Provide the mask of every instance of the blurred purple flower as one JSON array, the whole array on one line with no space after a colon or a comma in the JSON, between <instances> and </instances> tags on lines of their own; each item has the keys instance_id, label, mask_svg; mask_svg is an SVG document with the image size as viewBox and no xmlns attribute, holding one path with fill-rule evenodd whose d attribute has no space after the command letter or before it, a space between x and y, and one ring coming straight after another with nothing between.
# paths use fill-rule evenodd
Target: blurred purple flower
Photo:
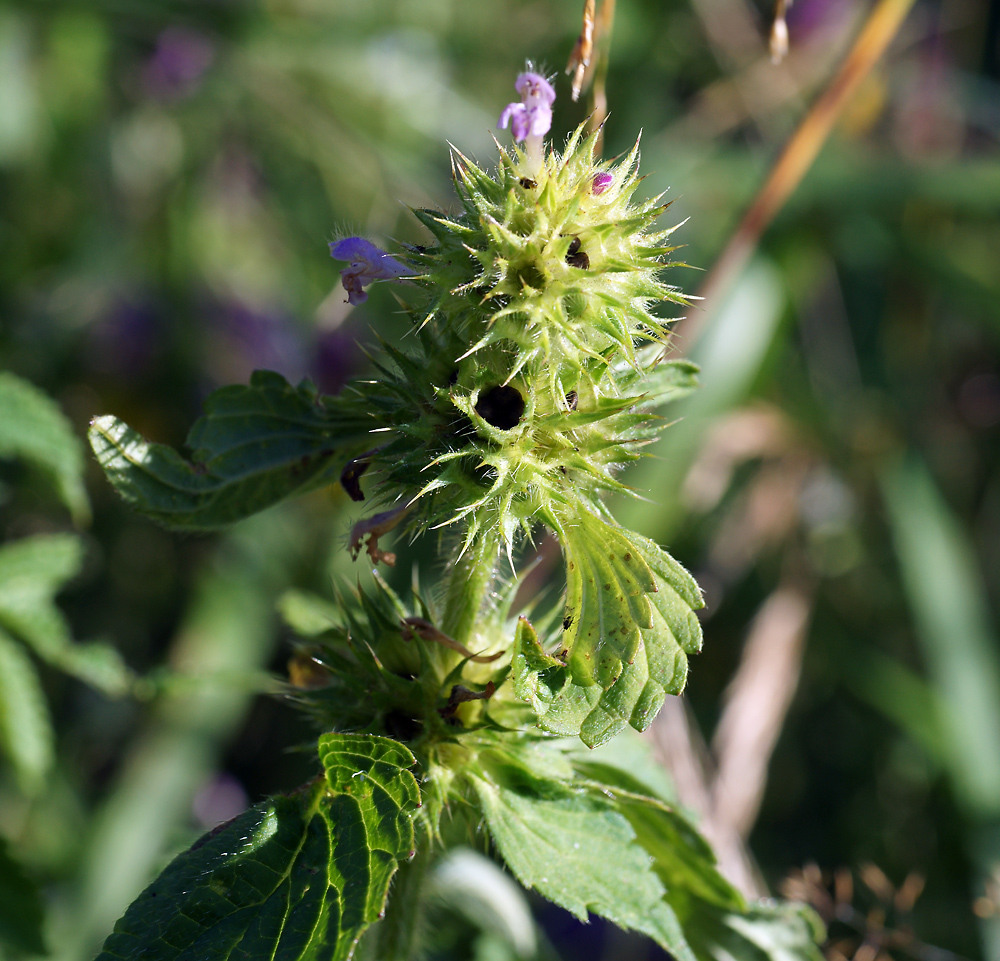
<instances>
[{"instance_id":1,"label":"blurred purple flower","mask_svg":"<svg viewBox=\"0 0 1000 961\"><path fill-rule=\"evenodd\" d=\"M230 774L220 773L201 786L192 802L192 812L196 821L205 829L210 829L239 815L249 806L249 801L245 790L240 782Z\"/></svg>"},{"instance_id":2,"label":"blurred purple flower","mask_svg":"<svg viewBox=\"0 0 1000 961\"><path fill-rule=\"evenodd\" d=\"M183 28L170 27L164 30L158 37L156 49L144 68L144 84L149 95L160 100L176 100L189 96L196 90L203 75L214 59L215 49L211 41L201 33Z\"/></svg>"},{"instance_id":3,"label":"blurred purple flower","mask_svg":"<svg viewBox=\"0 0 1000 961\"><path fill-rule=\"evenodd\" d=\"M245 381L255 369L274 370L293 381L308 373L308 347L303 341L302 330L295 322L294 317L278 307L248 303L234 298L220 301L208 300L200 312L203 320L199 327L200 334L204 339L202 349L202 369L211 385Z\"/></svg>"},{"instance_id":4,"label":"blurred purple flower","mask_svg":"<svg viewBox=\"0 0 1000 961\"><path fill-rule=\"evenodd\" d=\"M154 370L164 351L164 324L160 308L153 299L140 296L117 299L90 331L88 353L89 364L93 369L125 381L143 381Z\"/></svg>"},{"instance_id":5,"label":"blurred purple flower","mask_svg":"<svg viewBox=\"0 0 1000 961\"><path fill-rule=\"evenodd\" d=\"M516 143L532 137L542 137L549 131L552 121L552 105L556 97L555 90L543 76L529 71L520 74L515 83L515 88L522 98L522 103L509 103L502 112L498 124L498 129L506 129L509 123Z\"/></svg>"},{"instance_id":6,"label":"blurred purple flower","mask_svg":"<svg viewBox=\"0 0 1000 961\"><path fill-rule=\"evenodd\" d=\"M392 280L411 275L413 271L397 261L387 253L360 237L351 237L337 242L331 242L329 246L333 258L349 262L350 266L341 270L342 281L350 303L355 306L364 303L369 296L362 288L376 280L385 279Z\"/></svg>"},{"instance_id":7,"label":"blurred purple flower","mask_svg":"<svg viewBox=\"0 0 1000 961\"><path fill-rule=\"evenodd\" d=\"M336 394L351 378L359 375L362 363L365 358L359 343L359 333L349 322L336 329L318 332L313 347L313 354L310 375L321 391L327 394Z\"/></svg>"},{"instance_id":8,"label":"blurred purple flower","mask_svg":"<svg viewBox=\"0 0 1000 961\"><path fill-rule=\"evenodd\" d=\"M613 175L607 172L603 172L597 174L594 178L592 184L592 193L595 195L601 195L614 181Z\"/></svg>"}]
</instances>

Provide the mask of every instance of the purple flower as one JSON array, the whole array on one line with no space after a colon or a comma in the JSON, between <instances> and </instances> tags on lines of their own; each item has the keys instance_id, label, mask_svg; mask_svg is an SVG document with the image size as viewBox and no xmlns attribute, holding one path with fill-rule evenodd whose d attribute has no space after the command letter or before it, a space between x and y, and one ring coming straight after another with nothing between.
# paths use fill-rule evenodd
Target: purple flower
<instances>
[{"instance_id":1,"label":"purple flower","mask_svg":"<svg viewBox=\"0 0 1000 961\"><path fill-rule=\"evenodd\" d=\"M193 30L172 27L165 30L159 35L155 52L145 66L143 79L149 94L159 100L178 100L188 96L195 91L203 75L211 65L215 55L215 47L207 37Z\"/></svg>"},{"instance_id":2,"label":"purple flower","mask_svg":"<svg viewBox=\"0 0 1000 961\"><path fill-rule=\"evenodd\" d=\"M351 237L329 245L333 258L350 262L350 266L341 270L342 282L350 303L355 306L364 303L369 296L362 288L376 280L383 279L391 280L412 275L413 271L397 261L387 253L360 237Z\"/></svg>"},{"instance_id":3,"label":"purple flower","mask_svg":"<svg viewBox=\"0 0 1000 961\"><path fill-rule=\"evenodd\" d=\"M545 78L535 72L524 72L519 75L515 83L515 89L521 95L522 103L509 103L500 115L497 129L504 129L510 124L515 141L519 142L532 137L540 138L549 131L552 121L552 105L556 97L555 90Z\"/></svg>"},{"instance_id":4,"label":"purple flower","mask_svg":"<svg viewBox=\"0 0 1000 961\"><path fill-rule=\"evenodd\" d=\"M592 183L592 194L599 195L605 191L613 182L613 175L607 172L601 172L594 176Z\"/></svg>"}]
</instances>

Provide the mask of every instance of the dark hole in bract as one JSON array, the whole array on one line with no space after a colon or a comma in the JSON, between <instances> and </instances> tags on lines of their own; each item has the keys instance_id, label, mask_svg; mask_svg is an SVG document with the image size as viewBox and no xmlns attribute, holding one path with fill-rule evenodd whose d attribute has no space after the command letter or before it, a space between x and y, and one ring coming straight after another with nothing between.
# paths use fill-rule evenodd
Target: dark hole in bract
<instances>
[{"instance_id":1,"label":"dark hole in bract","mask_svg":"<svg viewBox=\"0 0 1000 961\"><path fill-rule=\"evenodd\" d=\"M520 178L520 185L525 189L533 189L537 187L537 182L529 178L525 177L526 178Z\"/></svg>"},{"instance_id":2,"label":"dark hole in bract","mask_svg":"<svg viewBox=\"0 0 1000 961\"><path fill-rule=\"evenodd\" d=\"M475 410L487 423L502 430L510 430L517 426L525 409L525 400L517 389L509 385L497 385L480 394Z\"/></svg>"},{"instance_id":3,"label":"dark hole in bract","mask_svg":"<svg viewBox=\"0 0 1000 961\"><path fill-rule=\"evenodd\" d=\"M581 242L578 238L574 237L569 246L566 257L566 262L571 266L583 269L589 269L590 263L588 255L581 249Z\"/></svg>"}]
</instances>

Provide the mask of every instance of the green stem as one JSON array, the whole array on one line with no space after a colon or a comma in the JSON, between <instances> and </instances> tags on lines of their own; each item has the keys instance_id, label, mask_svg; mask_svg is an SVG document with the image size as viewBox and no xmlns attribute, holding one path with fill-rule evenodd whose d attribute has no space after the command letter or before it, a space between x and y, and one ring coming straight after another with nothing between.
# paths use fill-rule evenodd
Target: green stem
<instances>
[{"instance_id":1,"label":"green stem","mask_svg":"<svg viewBox=\"0 0 1000 961\"><path fill-rule=\"evenodd\" d=\"M479 535L466 552L454 563L448 579L445 609L441 626L442 631L466 647L472 639L482 606L493 585L500 540L495 533L485 533Z\"/></svg>"}]
</instances>

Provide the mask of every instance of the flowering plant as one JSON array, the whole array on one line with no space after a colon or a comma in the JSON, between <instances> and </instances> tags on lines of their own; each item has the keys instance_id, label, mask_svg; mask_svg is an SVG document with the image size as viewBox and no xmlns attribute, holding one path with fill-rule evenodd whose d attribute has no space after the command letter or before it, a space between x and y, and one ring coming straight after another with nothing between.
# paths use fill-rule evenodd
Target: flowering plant
<instances>
[{"instance_id":1,"label":"flowering plant","mask_svg":"<svg viewBox=\"0 0 1000 961\"><path fill-rule=\"evenodd\" d=\"M287 691L319 724L317 778L290 794L264 801L212 832L175 860L128 910L106 942L101 959L246 957L406 959L428 949L423 914L440 909L459 846L492 851L520 882L584 920L592 913L650 937L682 961L713 958L816 958L816 918L796 905L750 904L716 871L711 850L677 808L632 729L645 731L667 697L683 690L689 656L700 649L699 590L690 575L653 541L618 525L602 498L609 492L629 492L616 475L660 429L652 410L694 389L696 369L681 359L664 360L669 328L650 308L684 297L660 280L672 231L653 227L666 205L636 200L638 147L614 163L595 157L595 135L576 130L561 153L545 146L555 92L546 78L529 70L516 80L523 101L506 106L500 120L524 146L501 151L493 176L456 152L453 165L461 212L415 211L433 242L390 255L358 237L331 244L350 303L363 304L373 280L405 281L399 292L416 331L408 349L385 343L378 379L358 382L332 398L267 371L212 395L189 437L190 459L146 440L114 417L94 420L91 442L111 482L133 505L172 529L201 530L222 527L291 495L338 481L355 501L371 494L377 511L354 527L351 546L378 564L395 560L379 543L394 527L417 536L438 528L458 531L443 586L401 599L374 570L372 584L336 605L302 599L285 611L300 636ZM517 606L513 574L517 545L546 529L558 540L564 560L565 594L560 604L530 620ZM542 956L537 936L508 923L503 958ZM490 878L487 861L480 859L478 879ZM618 735L615 751L595 750Z\"/></svg>"}]
</instances>

